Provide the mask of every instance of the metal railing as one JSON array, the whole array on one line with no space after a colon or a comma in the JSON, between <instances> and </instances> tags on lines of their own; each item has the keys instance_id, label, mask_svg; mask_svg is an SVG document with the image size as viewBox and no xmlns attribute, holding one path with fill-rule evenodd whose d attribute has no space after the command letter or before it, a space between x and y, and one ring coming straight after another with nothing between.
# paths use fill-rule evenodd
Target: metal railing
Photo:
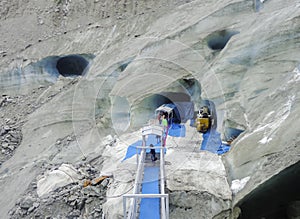
<instances>
[{"instance_id":1,"label":"metal railing","mask_svg":"<svg viewBox=\"0 0 300 219\"><path fill-rule=\"evenodd\" d=\"M169 195L165 193L165 168L164 153L166 148L161 146L159 147L153 147L145 146L146 144L145 136L151 134L160 135L162 143L162 138L163 132L162 128L158 126L147 126L142 130L143 136L143 146L137 146L137 150L141 148L141 153L140 158L137 152L137 170L134 187L133 194L127 194L123 195L123 207L124 219L137 219L137 214L138 206L142 198L160 198L161 207L160 214L162 219L169 219ZM142 177L144 172L145 159L146 155L146 149L160 149L160 194L140 194L142 181ZM127 215L127 209L126 202L128 198L131 199L129 209Z\"/></svg>"},{"instance_id":2,"label":"metal railing","mask_svg":"<svg viewBox=\"0 0 300 219\"><path fill-rule=\"evenodd\" d=\"M161 147L160 152L160 193L161 195L165 195L165 171L164 154L165 148L163 147ZM164 219L169 219L169 201L168 196L167 194L167 198L161 198L161 218Z\"/></svg>"},{"instance_id":3,"label":"metal railing","mask_svg":"<svg viewBox=\"0 0 300 219\"><path fill-rule=\"evenodd\" d=\"M141 154L139 161L136 175L135 182L133 190L133 194L137 194L140 193L141 187L142 178L144 170L144 163L146 154L146 150L144 149L142 149ZM131 202L129 212L127 216L128 219L131 219L136 218L138 202L136 202L140 200L134 199L132 199ZM126 218L125 214L124 217L125 218Z\"/></svg>"},{"instance_id":4,"label":"metal railing","mask_svg":"<svg viewBox=\"0 0 300 219\"><path fill-rule=\"evenodd\" d=\"M159 198L161 199L161 203L165 202L165 207L166 207L164 211L163 212L165 213L161 213L161 218L164 219L169 219L169 195L167 194L127 194L123 195L123 210L124 218L129 218L129 213L128 216L126 210L127 206L126 203L126 199L129 198L135 201L136 202L140 201L140 199L145 198ZM136 219L136 214L135 217L131 217L131 219Z\"/></svg>"}]
</instances>

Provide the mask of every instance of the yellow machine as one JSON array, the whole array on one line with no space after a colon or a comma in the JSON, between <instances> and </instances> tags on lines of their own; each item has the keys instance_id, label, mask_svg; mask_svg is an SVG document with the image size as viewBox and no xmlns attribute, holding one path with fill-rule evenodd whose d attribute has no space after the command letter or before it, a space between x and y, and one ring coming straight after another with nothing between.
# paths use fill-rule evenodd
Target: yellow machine
<instances>
[{"instance_id":1,"label":"yellow machine","mask_svg":"<svg viewBox=\"0 0 300 219\"><path fill-rule=\"evenodd\" d=\"M202 106L197 115L196 122L196 127L197 131L201 133L205 133L210 129L212 120L211 117L210 111L208 107L209 106Z\"/></svg>"},{"instance_id":2,"label":"yellow machine","mask_svg":"<svg viewBox=\"0 0 300 219\"><path fill-rule=\"evenodd\" d=\"M210 127L210 119L208 118L197 118L196 121L196 127L197 131L203 133L207 132Z\"/></svg>"}]
</instances>

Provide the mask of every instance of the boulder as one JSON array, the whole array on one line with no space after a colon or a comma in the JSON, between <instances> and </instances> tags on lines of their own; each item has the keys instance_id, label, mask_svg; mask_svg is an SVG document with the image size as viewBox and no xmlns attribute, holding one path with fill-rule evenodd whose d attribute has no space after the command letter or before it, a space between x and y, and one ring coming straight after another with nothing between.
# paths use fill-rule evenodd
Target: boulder
<instances>
[{"instance_id":1,"label":"boulder","mask_svg":"<svg viewBox=\"0 0 300 219\"><path fill-rule=\"evenodd\" d=\"M196 153L194 152L181 152L177 151L165 156L168 163L166 167L166 184L169 192L171 213L170 218L212 218L222 212L230 210L232 195L227 181L225 168L220 157L215 154L205 151Z\"/></svg>"}]
</instances>

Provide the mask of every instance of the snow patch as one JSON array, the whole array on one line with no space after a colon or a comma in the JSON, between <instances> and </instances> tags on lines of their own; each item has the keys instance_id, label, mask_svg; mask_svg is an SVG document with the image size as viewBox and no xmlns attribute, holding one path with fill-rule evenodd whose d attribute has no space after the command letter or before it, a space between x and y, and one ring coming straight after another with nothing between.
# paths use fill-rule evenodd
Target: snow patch
<instances>
[{"instance_id":1,"label":"snow patch","mask_svg":"<svg viewBox=\"0 0 300 219\"><path fill-rule=\"evenodd\" d=\"M259 143L264 144L268 143L273 139L271 138L265 137L259 141Z\"/></svg>"},{"instance_id":2,"label":"snow patch","mask_svg":"<svg viewBox=\"0 0 300 219\"><path fill-rule=\"evenodd\" d=\"M264 121L265 121L270 118L270 116L274 114L275 112L276 111L272 111L268 113L265 117Z\"/></svg>"},{"instance_id":3,"label":"snow patch","mask_svg":"<svg viewBox=\"0 0 300 219\"><path fill-rule=\"evenodd\" d=\"M288 83L291 83L300 81L300 71L298 67L296 67L293 71L294 75L293 73L293 78L288 81Z\"/></svg>"},{"instance_id":4,"label":"snow patch","mask_svg":"<svg viewBox=\"0 0 300 219\"><path fill-rule=\"evenodd\" d=\"M231 188L233 194L236 194L244 188L246 184L250 179L250 176L248 176L240 180L238 179L232 181Z\"/></svg>"},{"instance_id":5,"label":"snow patch","mask_svg":"<svg viewBox=\"0 0 300 219\"><path fill-rule=\"evenodd\" d=\"M295 95L291 96L289 96L288 99L287 103L285 104L280 108L275 116L273 116L273 121L263 126L264 132L264 136L259 142L259 143L264 144L269 143L272 139L272 135L273 137L276 133L278 129L281 125L287 118L289 116L292 105L295 99ZM262 130L262 127L261 127L256 130ZM273 113L269 115L273 115Z\"/></svg>"}]
</instances>

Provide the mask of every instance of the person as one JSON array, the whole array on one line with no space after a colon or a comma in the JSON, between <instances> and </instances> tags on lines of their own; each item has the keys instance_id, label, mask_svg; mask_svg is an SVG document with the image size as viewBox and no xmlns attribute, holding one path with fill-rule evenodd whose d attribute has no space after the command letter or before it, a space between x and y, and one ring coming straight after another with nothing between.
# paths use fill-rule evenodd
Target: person
<instances>
[{"instance_id":1,"label":"person","mask_svg":"<svg viewBox=\"0 0 300 219\"><path fill-rule=\"evenodd\" d=\"M162 119L161 123L164 129L164 130L168 127L168 123L167 119L166 119L164 114L162 115Z\"/></svg>"},{"instance_id":2,"label":"person","mask_svg":"<svg viewBox=\"0 0 300 219\"><path fill-rule=\"evenodd\" d=\"M153 162L157 160L156 155L156 154L153 144L150 144L150 149L151 147L150 151L152 163Z\"/></svg>"},{"instance_id":3,"label":"person","mask_svg":"<svg viewBox=\"0 0 300 219\"><path fill-rule=\"evenodd\" d=\"M160 143L161 136L160 135L156 135L157 144Z\"/></svg>"},{"instance_id":4,"label":"person","mask_svg":"<svg viewBox=\"0 0 300 219\"><path fill-rule=\"evenodd\" d=\"M163 135L162 139L163 139L162 145L165 146L166 142L166 140L168 132L168 123L167 119L166 119L164 114L163 113L162 118L163 133Z\"/></svg>"}]
</instances>

